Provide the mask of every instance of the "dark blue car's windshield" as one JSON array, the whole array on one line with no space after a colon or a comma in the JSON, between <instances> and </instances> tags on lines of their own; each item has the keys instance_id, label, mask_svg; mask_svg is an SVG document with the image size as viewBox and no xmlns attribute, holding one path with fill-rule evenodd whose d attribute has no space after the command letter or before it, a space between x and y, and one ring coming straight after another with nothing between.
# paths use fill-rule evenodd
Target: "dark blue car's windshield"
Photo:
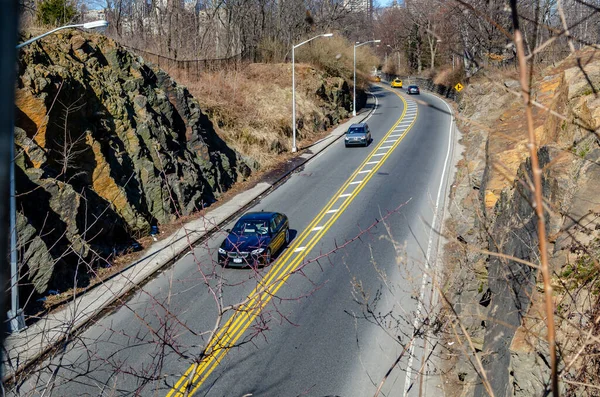
<instances>
[{"instance_id":1,"label":"dark blue car's windshield","mask_svg":"<svg viewBox=\"0 0 600 397\"><path fill-rule=\"evenodd\" d=\"M237 222L232 231L233 234L246 236L267 235L268 233L268 228L266 220L242 220Z\"/></svg>"},{"instance_id":2,"label":"dark blue car's windshield","mask_svg":"<svg viewBox=\"0 0 600 397\"><path fill-rule=\"evenodd\" d=\"M364 129L361 127L352 127L354 128L349 128L347 132L349 134L364 133Z\"/></svg>"}]
</instances>

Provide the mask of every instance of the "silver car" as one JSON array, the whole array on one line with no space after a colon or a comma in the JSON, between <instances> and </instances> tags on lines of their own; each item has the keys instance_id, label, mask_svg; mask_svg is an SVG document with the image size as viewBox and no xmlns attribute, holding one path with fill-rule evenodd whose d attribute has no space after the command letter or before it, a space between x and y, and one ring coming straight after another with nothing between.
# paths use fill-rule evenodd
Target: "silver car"
<instances>
[{"instance_id":1,"label":"silver car","mask_svg":"<svg viewBox=\"0 0 600 397\"><path fill-rule=\"evenodd\" d=\"M345 147L354 146L367 146L371 143L372 139L371 133L369 128L366 123L360 123L356 124L352 124L348 129L346 133L345 140Z\"/></svg>"}]
</instances>

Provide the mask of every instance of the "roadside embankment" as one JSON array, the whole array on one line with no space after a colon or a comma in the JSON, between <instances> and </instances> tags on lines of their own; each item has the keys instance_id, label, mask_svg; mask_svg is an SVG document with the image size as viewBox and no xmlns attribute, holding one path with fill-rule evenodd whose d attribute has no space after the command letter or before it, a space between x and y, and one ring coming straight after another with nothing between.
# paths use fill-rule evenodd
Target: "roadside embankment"
<instances>
[{"instance_id":1,"label":"roadside embankment","mask_svg":"<svg viewBox=\"0 0 600 397\"><path fill-rule=\"evenodd\" d=\"M450 240L445 249L446 279L444 290L459 315L459 320L469 333L475 351L467 344L454 344L454 359L446 379L452 396L487 396L474 354L480 358L490 386L496 396L524 396L543 395L548 388L550 373L543 281L537 267L539 263L537 220L532 202L532 171L529 157L526 118L516 74L508 73L476 79L464 90L459 106L459 125L463 135L464 152L451 193L450 218L446 226ZM598 362L598 294L600 290L600 267L597 259L600 255L600 142L597 131L600 121L600 101L597 93L600 86L600 59L594 50L584 50L535 75L532 87L534 130L539 147L538 154L541 166L550 262L562 388L569 395L594 395L600 374ZM449 327L449 340L456 338Z\"/></svg>"}]
</instances>

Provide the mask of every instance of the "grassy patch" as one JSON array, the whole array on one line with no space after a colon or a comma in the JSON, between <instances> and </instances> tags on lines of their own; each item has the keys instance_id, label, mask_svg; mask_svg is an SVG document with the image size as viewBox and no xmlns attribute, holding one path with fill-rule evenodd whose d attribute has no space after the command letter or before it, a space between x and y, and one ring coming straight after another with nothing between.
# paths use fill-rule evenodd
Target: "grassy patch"
<instances>
[{"instance_id":1,"label":"grassy patch","mask_svg":"<svg viewBox=\"0 0 600 397\"><path fill-rule=\"evenodd\" d=\"M587 155L591 150L589 143L585 143L582 147L578 148L577 153L577 155L581 157L581 158L585 158Z\"/></svg>"},{"instance_id":2,"label":"grassy patch","mask_svg":"<svg viewBox=\"0 0 600 397\"><path fill-rule=\"evenodd\" d=\"M578 258L576 262L572 264L568 264L562 271L559 276L567 287L569 290L578 288L589 284L591 292L595 292L597 294L600 289L600 270L595 262L587 253Z\"/></svg>"}]
</instances>

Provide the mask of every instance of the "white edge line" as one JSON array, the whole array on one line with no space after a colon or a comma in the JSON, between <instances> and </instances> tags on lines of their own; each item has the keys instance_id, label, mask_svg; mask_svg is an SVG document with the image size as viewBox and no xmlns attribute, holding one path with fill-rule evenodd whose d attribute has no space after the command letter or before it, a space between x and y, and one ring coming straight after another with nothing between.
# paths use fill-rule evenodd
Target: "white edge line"
<instances>
[{"instance_id":1,"label":"white edge line","mask_svg":"<svg viewBox=\"0 0 600 397\"><path fill-rule=\"evenodd\" d=\"M367 117L367 118L362 121L365 122L371 118L375 112L378 106L378 99L376 95L371 92L370 93L375 99L375 105L372 112Z\"/></svg>"},{"instance_id":2,"label":"white edge line","mask_svg":"<svg viewBox=\"0 0 600 397\"><path fill-rule=\"evenodd\" d=\"M417 329L422 310L424 294L428 276L427 271L430 265L430 258L435 228L439 210L439 204L445 175L450 153L452 139L453 125L453 111L443 99L442 101L449 109L451 115L448 148L445 160L437 196L434 214L430 230L430 234L426 256L426 270L423 274L420 296L415 318L413 325L414 329ZM412 364L415 345L414 340L409 349L409 355L404 386L403 396L406 397L410 383L410 379L412 376Z\"/></svg>"}]
</instances>

